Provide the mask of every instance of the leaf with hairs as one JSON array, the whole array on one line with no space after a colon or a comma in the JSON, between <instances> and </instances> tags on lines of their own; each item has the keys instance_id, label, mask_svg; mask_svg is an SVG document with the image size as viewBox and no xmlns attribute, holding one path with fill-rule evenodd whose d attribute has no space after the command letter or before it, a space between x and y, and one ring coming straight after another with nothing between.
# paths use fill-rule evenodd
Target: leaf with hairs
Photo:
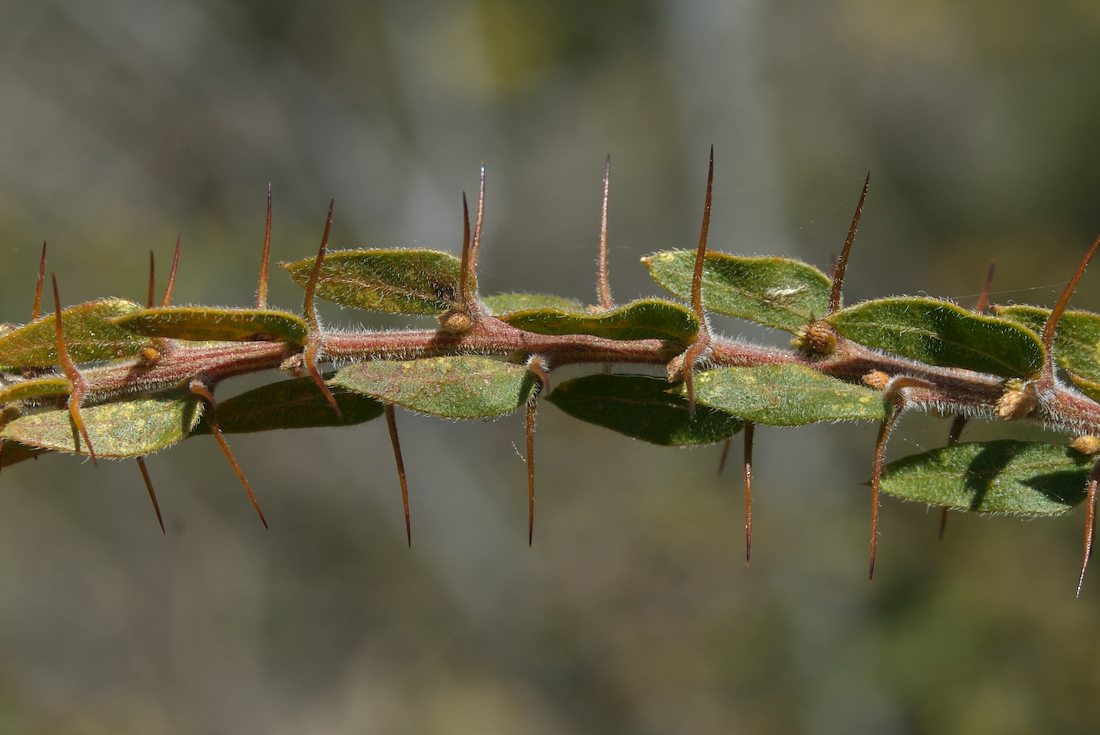
<instances>
[{"instance_id":1,"label":"leaf with hairs","mask_svg":"<svg viewBox=\"0 0 1100 735\"><path fill-rule=\"evenodd\" d=\"M1100 401L1100 315L1088 311L1068 310L1060 318L1055 332L1053 353L1056 363L1068 372L1075 385L1093 399ZM1052 310L1028 305L996 305L992 308L997 315L1031 329L1038 334L1042 333Z\"/></svg>"},{"instance_id":2,"label":"leaf with hairs","mask_svg":"<svg viewBox=\"0 0 1100 735\"><path fill-rule=\"evenodd\" d=\"M264 309L247 309L181 306L145 309L115 319L114 323L128 331L145 336L195 341L269 341L303 345L307 339L308 325L301 317L287 311Z\"/></svg>"},{"instance_id":3,"label":"leaf with hairs","mask_svg":"<svg viewBox=\"0 0 1100 735\"><path fill-rule=\"evenodd\" d=\"M0 440L0 468L5 468L18 463L37 457L37 456L50 453L50 450L35 447L31 447L11 441Z\"/></svg>"},{"instance_id":4,"label":"leaf with hairs","mask_svg":"<svg viewBox=\"0 0 1100 735\"><path fill-rule=\"evenodd\" d=\"M30 379L13 383L0 388L0 406L17 401L32 400L50 397L68 395L71 389L71 385L68 379L60 376L51 375L39 378Z\"/></svg>"},{"instance_id":5,"label":"leaf with hairs","mask_svg":"<svg viewBox=\"0 0 1100 735\"><path fill-rule=\"evenodd\" d=\"M1007 377L1030 377L1041 369L1044 357L1041 343L1033 332L1005 319L978 314L946 301L921 297L893 297L864 302L842 310L828 317L828 322L843 336L862 345L894 353L910 359L942 367L962 368Z\"/></svg>"},{"instance_id":6,"label":"leaf with hairs","mask_svg":"<svg viewBox=\"0 0 1100 735\"><path fill-rule=\"evenodd\" d=\"M97 456L104 458L122 458L142 456L158 451L181 441L189 435L201 417L202 403L192 395L173 392L90 406L82 407L83 419ZM14 441L25 445L87 456L87 448L82 440L77 448L74 427L67 409L54 409L26 415L12 421L0 431L0 439Z\"/></svg>"},{"instance_id":7,"label":"leaf with hairs","mask_svg":"<svg viewBox=\"0 0 1100 735\"><path fill-rule=\"evenodd\" d=\"M572 312L550 308L523 310L504 315L500 318L513 326L533 333L551 335L584 334L616 340L660 339L686 343L691 341L698 330L698 321L688 308L672 302L656 299L644 299L602 313Z\"/></svg>"},{"instance_id":8,"label":"leaf with hairs","mask_svg":"<svg viewBox=\"0 0 1100 735\"><path fill-rule=\"evenodd\" d=\"M800 365L786 364L752 367L717 368L696 374L694 387L696 403L725 412L746 421L772 426L795 426L821 422L850 420L861 421L882 420L885 416L883 395L866 387L845 383Z\"/></svg>"},{"instance_id":9,"label":"leaf with hairs","mask_svg":"<svg viewBox=\"0 0 1100 735\"><path fill-rule=\"evenodd\" d=\"M804 262L788 258L768 256L750 257L711 252L705 256L702 286L703 304L708 311L747 320L793 333L827 312L831 282L825 274ZM696 254L694 250L671 250L657 253L642 259L654 279L669 292L686 301L690 301Z\"/></svg>"},{"instance_id":10,"label":"leaf with hairs","mask_svg":"<svg viewBox=\"0 0 1100 735\"><path fill-rule=\"evenodd\" d=\"M726 413L704 406L698 406L694 419L690 419L687 400L679 394L679 385L671 385L661 378L646 376L596 374L567 381L558 385L546 399L571 416L633 438L664 446L684 446L716 443L733 435L742 428L742 422Z\"/></svg>"},{"instance_id":11,"label":"leaf with hairs","mask_svg":"<svg viewBox=\"0 0 1100 735\"><path fill-rule=\"evenodd\" d=\"M538 381L525 367L481 356L455 356L402 361L378 360L359 363L342 368L330 382L356 392L421 413L444 418L459 419L490 418L514 412L533 396Z\"/></svg>"},{"instance_id":12,"label":"leaf with hairs","mask_svg":"<svg viewBox=\"0 0 1100 735\"><path fill-rule=\"evenodd\" d=\"M554 309L567 312L585 312L584 305L578 300L569 298L550 295L522 293L505 293L482 298L483 303L489 308L491 314L498 316L508 314L513 312L537 309Z\"/></svg>"},{"instance_id":13,"label":"leaf with hairs","mask_svg":"<svg viewBox=\"0 0 1100 735\"><path fill-rule=\"evenodd\" d=\"M948 507L955 510L1014 514L1032 516L1054 516L1068 511L1084 499L1087 476L1092 463L1090 459L1062 445L1007 440L975 443L963 443L895 460L884 467L881 479L881 491L908 500Z\"/></svg>"},{"instance_id":14,"label":"leaf with hairs","mask_svg":"<svg viewBox=\"0 0 1100 735\"><path fill-rule=\"evenodd\" d=\"M80 304L62 310L62 323L70 358L76 363L108 360L136 355L150 343L149 339L132 333L116 325L113 320L142 309L139 304L119 299L105 299ZM10 367L25 368L54 366L58 360L56 348L55 315L49 314L0 336L0 364Z\"/></svg>"},{"instance_id":15,"label":"leaf with hairs","mask_svg":"<svg viewBox=\"0 0 1100 735\"><path fill-rule=\"evenodd\" d=\"M224 433L241 433L288 429L354 425L372 420L383 413L383 405L376 400L344 388L334 387L332 392L341 410L342 418L338 418L322 392L311 378L299 378L272 383L222 401L217 406L217 423ZM192 433L199 434L210 433L205 418Z\"/></svg>"},{"instance_id":16,"label":"leaf with hairs","mask_svg":"<svg viewBox=\"0 0 1100 735\"><path fill-rule=\"evenodd\" d=\"M447 253L425 249L369 249L332 251L327 254L321 267L316 293L317 297L345 306L387 313L418 315L436 315L453 306L457 297L461 265L459 259ZM305 287L314 265L314 258L280 264L300 286Z\"/></svg>"}]
</instances>

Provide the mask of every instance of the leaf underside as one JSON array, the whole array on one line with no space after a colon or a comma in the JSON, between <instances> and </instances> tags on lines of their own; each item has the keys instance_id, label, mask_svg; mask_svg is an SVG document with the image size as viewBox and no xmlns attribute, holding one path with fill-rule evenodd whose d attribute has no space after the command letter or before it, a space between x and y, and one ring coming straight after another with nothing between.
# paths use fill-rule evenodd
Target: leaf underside
<instances>
[{"instance_id":1,"label":"leaf underside","mask_svg":"<svg viewBox=\"0 0 1100 735\"><path fill-rule=\"evenodd\" d=\"M66 344L71 358L76 363L103 361L135 355L151 343L148 338L134 334L116 325L113 320L142 309L139 304L121 299L104 299L77 305L62 310L62 322ZM15 368L50 367L59 363L56 348L55 315L49 314L30 323L14 329L0 336L0 365Z\"/></svg>"},{"instance_id":2,"label":"leaf underside","mask_svg":"<svg viewBox=\"0 0 1100 735\"><path fill-rule=\"evenodd\" d=\"M453 306L457 297L461 265L459 259L448 253L424 249L369 249L357 250L329 251L321 267L316 292L317 297L345 306L387 313L418 315L436 315ZM314 258L281 264L299 286L305 287L314 266Z\"/></svg>"},{"instance_id":3,"label":"leaf underside","mask_svg":"<svg viewBox=\"0 0 1100 735\"><path fill-rule=\"evenodd\" d=\"M1091 460L1061 445L1005 440L959 444L896 460L886 465L881 478L882 492L909 500L948 507L955 510L1039 516L1060 515L1084 500L1087 475L1091 465Z\"/></svg>"},{"instance_id":4,"label":"leaf underside","mask_svg":"<svg viewBox=\"0 0 1100 735\"><path fill-rule=\"evenodd\" d=\"M932 365L966 369L1007 377L1031 377L1042 368L1044 353L1038 337L1031 331L1005 319L975 313L950 302L922 297L893 297L864 302L844 309L828 317L828 322L843 336L861 345L879 349Z\"/></svg>"},{"instance_id":5,"label":"leaf underside","mask_svg":"<svg viewBox=\"0 0 1100 735\"><path fill-rule=\"evenodd\" d=\"M242 433L274 430L336 426L349 426L372 420L383 413L383 405L376 400L341 387L332 387L332 393L341 410L342 418L337 417L327 399L311 378L299 378L269 384L228 399L219 403L216 410L217 423L224 433ZM210 433L209 427L204 419L195 429L194 434Z\"/></svg>"},{"instance_id":6,"label":"leaf underside","mask_svg":"<svg viewBox=\"0 0 1100 735\"><path fill-rule=\"evenodd\" d=\"M551 308L523 310L504 315L500 318L514 327L539 334L552 335L583 334L617 340L661 339L682 342L689 342L698 330L698 321L688 309L681 305L658 299L647 299L638 301L604 312L572 312Z\"/></svg>"},{"instance_id":7,"label":"leaf underside","mask_svg":"<svg viewBox=\"0 0 1100 735\"><path fill-rule=\"evenodd\" d=\"M604 427L633 438L664 446L684 446L716 443L733 435L743 427L741 421L723 412L707 407L699 407L693 421L689 416L688 401L679 394L679 385L671 385L659 377L596 374L567 381L558 385L546 399L571 416Z\"/></svg>"},{"instance_id":8,"label":"leaf underside","mask_svg":"<svg viewBox=\"0 0 1100 735\"><path fill-rule=\"evenodd\" d=\"M300 316L280 310L195 307L184 306L140 310L114 320L121 328L139 335L195 341L272 341L303 345L307 339L308 325Z\"/></svg>"},{"instance_id":9,"label":"leaf underside","mask_svg":"<svg viewBox=\"0 0 1100 735\"><path fill-rule=\"evenodd\" d=\"M828 307L831 281L825 274L812 266L794 259L772 256L750 257L711 252L705 256L702 286L703 306L710 312L739 318L794 333L813 320L825 315ZM686 301L691 300L692 282L696 254L692 249L660 252L642 259L654 279L670 293Z\"/></svg>"}]
</instances>

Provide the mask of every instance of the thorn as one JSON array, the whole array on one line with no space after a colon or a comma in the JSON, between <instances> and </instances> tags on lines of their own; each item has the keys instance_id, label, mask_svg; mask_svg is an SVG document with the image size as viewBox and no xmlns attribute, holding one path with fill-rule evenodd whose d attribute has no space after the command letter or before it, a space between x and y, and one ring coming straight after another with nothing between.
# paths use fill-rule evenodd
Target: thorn
<instances>
[{"instance_id":1,"label":"thorn","mask_svg":"<svg viewBox=\"0 0 1100 735\"><path fill-rule=\"evenodd\" d=\"M388 429L397 469L401 492L408 546L411 548L411 523L409 498L406 473L403 460L395 417L395 412L393 404L386 403L384 409Z\"/></svg>"},{"instance_id":2,"label":"thorn","mask_svg":"<svg viewBox=\"0 0 1100 735\"><path fill-rule=\"evenodd\" d=\"M603 184L599 246L597 287L600 304L604 310L611 310L614 306L609 283L608 221L609 187L611 164L610 154L606 156L605 162Z\"/></svg>"},{"instance_id":3,"label":"thorn","mask_svg":"<svg viewBox=\"0 0 1100 735\"><path fill-rule=\"evenodd\" d=\"M947 440L947 447L955 446L960 440L961 434L968 422L968 417L964 416L956 416L952 423ZM946 525L949 514L949 508L946 506L942 506L938 534L938 539L942 542L945 532ZM989 283L989 276L987 276L987 283Z\"/></svg>"},{"instance_id":4,"label":"thorn","mask_svg":"<svg viewBox=\"0 0 1100 735\"><path fill-rule=\"evenodd\" d=\"M1097 506L1097 496L1098 480L1100 480L1100 462L1097 462L1091 471L1088 480L1087 491L1085 532L1083 556L1076 596L1080 597L1088 564L1090 560L1093 548L1096 512Z\"/></svg>"},{"instance_id":5,"label":"thorn","mask_svg":"<svg viewBox=\"0 0 1100 735\"><path fill-rule=\"evenodd\" d=\"M94 466L98 464L97 458L81 414L80 408L86 388L85 382L76 366L70 357L64 337L63 321L56 276L51 273L55 310L55 328L56 348L58 359L63 371L70 382L71 388L68 400L68 409L73 423L77 431L83 438ZM75 441L76 449L79 452L79 442Z\"/></svg>"},{"instance_id":6,"label":"thorn","mask_svg":"<svg viewBox=\"0 0 1100 735\"><path fill-rule=\"evenodd\" d=\"M467 300L466 293L470 270L470 223L467 199L465 192L462 192L463 219L463 237L461 255L460 280L458 290L458 302L465 307Z\"/></svg>"},{"instance_id":7,"label":"thorn","mask_svg":"<svg viewBox=\"0 0 1100 735\"><path fill-rule=\"evenodd\" d=\"M836 273L837 263L837 256L835 252L831 252L829 258L828 268L827 275L831 282L834 278Z\"/></svg>"},{"instance_id":8,"label":"thorn","mask_svg":"<svg viewBox=\"0 0 1100 735\"><path fill-rule=\"evenodd\" d=\"M179 263L181 246L181 236L177 235L173 257L169 273L168 280L161 304L162 307L168 307L171 303Z\"/></svg>"},{"instance_id":9,"label":"thorn","mask_svg":"<svg viewBox=\"0 0 1100 735\"><path fill-rule=\"evenodd\" d=\"M693 381L693 369L695 362L708 350L710 341L709 328L706 321L701 292L704 266L712 205L714 162L714 148L712 144L709 155L708 170L703 216L692 281L692 309L699 322L699 330L695 340L684 353L683 377L687 394L689 421L695 418L695 401Z\"/></svg>"},{"instance_id":10,"label":"thorn","mask_svg":"<svg viewBox=\"0 0 1100 735\"><path fill-rule=\"evenodd\" d=\"M40 316L46 264L46 255L47 243L44 239L42 246L34 296L32 304L31 321L35 320Z\"/></svg>"},{"instance_id":11,"label":"thorn","mask_svg":"<svg viewBox=\"0 0 1100 735\"><path fill-rule=\"evenodd\" d=\"M257 292L257 309L263 309L267 308L268 284L268 275L270 259L270 254L272 219L272 185L269 181L267 187L265 228Z\"/></svg>"},{"instance_id":12,"label":"thorn","mask_svg":"<svg viewBox=\"0 0 1100 735\"><path fill-rule=\"evenodd\" d=\"M481 241L483 231L486 184L486 175L484 163L481 164L480 171L478 204L476 213L474 231L469 253L469 270L468 274L469 282L465 293L467 301L464 306L471 307L476 298L478 290L478 266Z\"/></svg>"},{"instance_id":13,"label":"thorn","mask_svg":"<svg viewBox=\"0 0 1100 735\"><path fill-rule=\"evenodd\" d=\"M235 457L232 453L216 419L216 403L213 395L209 388L197 379L192 379L188 387L191 392L206 401L209 409L205 417L212 434L241 484L245 490L252 505L265 528L269 527L263 512L250 484Z\"/></svg>"},{"instance_id":14,"label":"thorn","mask_svg":"<svg viewBox=\"0 0 1100 735\"><path fill-rule=\"evenodd\" d=\"M529 498L528 519L528 532L529 548L533 543L533 532L535 512L535 467L534 440L536 413L538 401L536 396L527 402L525 426L526 440L526 458Z\"/></svg>"},{"instance_id":15,"label":"thorn","mask_svg":"<svg viewBox=\"0 0 1100 735\"><path fill-rule=\"evenodd\" d=\"M745 422L744 427L744 492L745 514L745 562L747 566L750 562L752 535L752 457L754 426L754 422Z\"/></svg>"},{"instance_id":16,"label":"thorn","mask_svg":"<svg viewBox=\"0 0 1100 735\"><path fill-rule=\"evenodd\" d=\"M317 369L320 346L319 338L321 327L315 303L315 292L326 253L333 220L334 200L330 200L326 221L320 246L306 289L303 309L309 324L309 333L303 356L305 365L311 377L323 394L339 420L343 420L342 412L334 396Z\"/></svg>"},{"instance_id":17,"label":"thorn","mask_svg":"<svg viewBox=\"0 0 1100 735\"><path fill-rule=\"evenodd\" d=\"M155 259L154 252L151 248L149 255L149 274L147 290L146 308L150 309L154 307L155 293Z\"/></svg>"},{"instance_id":18,"label":"thorn","mask_svg":"<svg viewBox=\"0 0 1100 735\"><path fill-rule=\"evenodd\" d=\"M870 176L868 171L848 232L846 239L833 274L833 281L828 310L828 314L833 314L840 308L843 283L849 255L857 232L869 186Z\"/></svg>"},{"instance_id":19,"label":"thorn","mask_svg":"<svg viewBox=\"0 0 1100 735\"><path fill-rule=\"evenodd\" d=\"M138 456L136 460L146 487L149 496L162 534L166 534L165 526L162 517L155 491L144 460L144 456Z\"/></svg>"},{"instance_id":20,"label":"thorn","mask_svg":"<svg viewBox=\"0 0 1100 735\"><path fill-rule=\"evenodd\" d=\"M1052 382L1054 378L1053 343L1056 328L1085 270L1100 244L1100 236L1098 236L1084 256L1064 290L1045 324L1042 339L1042 344L1045 351L1045 360L1040 379L1043 382Z\"/></svg>"},{"instance_id":21,"label":"thorn","mask_svg":"<svg viewBox=\"0 0 1100 735\"><path fill-rule=\"evenodd\" d=\"M732 437L728 437L724 442L719 461L717 471L718 475L723 474L732 443Z\"/></svg>"},{"instance_id":22,"label":"thorn","mask_svg":"<svg viewBox=\"0 0 1100 735\"><path fill-rule=\"evenodd\" d=\"M995 271L996 259L991 259L988 266L983 286L975 305L974 310L980 314L985 312L987 308Z\"/></svg>"}]
</instances>

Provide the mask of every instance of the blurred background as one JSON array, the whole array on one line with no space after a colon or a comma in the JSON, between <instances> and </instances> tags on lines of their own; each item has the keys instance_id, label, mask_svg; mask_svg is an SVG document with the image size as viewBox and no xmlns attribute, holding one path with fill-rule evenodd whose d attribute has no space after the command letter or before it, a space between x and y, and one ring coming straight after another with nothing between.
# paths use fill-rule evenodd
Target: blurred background
<instances>
[{"instance_id":1,"label":"blurred background","mask_svg":"<svg viewBox=\"0 0 1100 735\"><path fill-rule=\"evenodd\" d=\"M0 479L0 731L32 733L566 733L973 733L1077 733L1098 730L1100 569L1074 600L1084 514L1040 522L955 516L937 543L938 511L886 500L876 581L867 584L868 479L875 427L833 426L757 431L754 560L744 566L738 450L725 477L716 473L719 450L655 448L575 421L546 405L538 420L539 500L534 548L527 548L522 416L462 425L399 414L411 486L414 547L406 548L397 481L384 425L230 438L272 522L265 533L213 442L202 437L149 459L169 532L160 536L134 463L91 464L56 456L10 468ZM268 181L274 188L274 257L287 261L315 253L329 197L336 198L335 246L421 245L459 252L461 191L476 192L479 163L489 170L482 290L539 290L593 301L601 167L611 153L611 271L618 300L658 294L637 258L696 241L709 144L717 158L712 248L743 254L790 254L824 267L841 245L865 172L874 180L846 283L848 302L880 295L929 293L972 305L991 257L998 261L994 300L1050 304L1100 226L1100 96L1095 94L1100 8L1094 1L922 3L895 10L875 2L512 2L501 0L346 3L7 0L0 13L0 322L27 319L41 240L68 304L109 295L143 300L149 249L165 268L177 232L184 238L177 302L247 306L253 299ZM889 449L894 457L944 444L947 421L907 418ZM394 325L370 315L325 308L328 325ZM271 302L297 309L302 292L276 272ZM782 344L784 338L718 319L721 332ZM1099 309L1096 274L1088 274L1074 304ZM1037 431L970 426L966 439ZM223 397L256 384L226 383Z\"/></svg>"}]
</instances>

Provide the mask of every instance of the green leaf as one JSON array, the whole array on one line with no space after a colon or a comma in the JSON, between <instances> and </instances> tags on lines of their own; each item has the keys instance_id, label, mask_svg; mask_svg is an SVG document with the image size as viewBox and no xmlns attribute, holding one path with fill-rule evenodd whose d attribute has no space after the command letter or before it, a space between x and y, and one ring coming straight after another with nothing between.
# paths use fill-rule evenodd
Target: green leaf
<instances>
[{"instance_id":1,"label":"green leaf","mask_svg":"<svg viewBox=\"0 0 1100 735\"><path fill-rule=\"evenodd\" d=\"M302 318L289 312L279 310L219 308L190 306L144 309L114 320L115 324L128 331L145 336L197 341L270 341L304 345L307 337L308 326Z\"/></svg>"},{"instance_id":2,"label":"green leaf","mask_svg":"<svg viewBox=\"0 0 1100 735\"><path fill-rule=\"evenodd\" d=\"M376 400L339 387L332 388L332 392L342 412L342 420L337 418L326 398L311 378L302 378L282 381L266 385L220 402L216 414L218 424L224 433L240 433L287 429L354 425L374 419L383 413L383 405ZM209 428L204 418L193 433L209 433Z\"/></svg>"},{"instance_id":3,"label":"green leaf","mask_svg":"<svg viewBox=\"0 0 1100 735\"><path fill-rule=\"evenodd\" d=\"M746 421L775 426L794 426L827 421L856 420L881 420L886 416L882 394L862 386L845 383L800 365L785 364L753 367L718 368L694 375L694 390L697 403L723 411Z\"/></svg>"},{"instance_id":4,"label":"green leaf","mask_svg":"<svg viewBox=\"0 0 1100 735\"><path fill-rule=\"evenodd\" d=\"M698 407L694 420L689 420L687 400L679 394L679 386L672 386L660 377L596 374L562 382L546 399L566 413L581 420L610 429L633 438L665 446L683 446L715 443L731 436L741 429L742 423L728 414L706 407Z\"/></svg>"},{"instance_id":5,"label":"green leaf","mask_svg":"<svg viewBox=\"0 0 1100 735\"><path fill-rule=\"evenodd\" d=\"M1092 461L1064 446L1011 440L998 440L979 443L964 443L902 458L886 465L881 478L882 491L901 498L968 511L1018 514L1032 516L1050 516L1064 513L1084 499L1087 477Z\"/></svg>"},{"instance_id":6,"label":"green leaf","mask_svg":"<svg viewBox=\"0 0 1100 735\"><path fill-rule=\"evenodd\" d=\"M65 339L71 359L77 363L109 360L138 354L150 341L146 338L129 332L116 325L112 320L142 309L137 303L119 299L104 299L85 303L61 310ZM58 360L56 349L55 316L50 314L0 336L0 364L21 368L54 366Z\"/></svg>"},{"instance_id":7,"label":"green leaf","mask_svg":"<svg viewBox=\"0 0 1100 735\"><path fill-rule=\"evenodd\" d=\"M1059 321L1055 333L1053 353L1056 363L1067 371L1075 384L1094 400L1100 401L1100 315L1085 311L1066 311ZM1023 305L999 306L993 307L995 313L999 316L1029 328L1041 335L1052 310L1033 306Z\"/></svg>"},{"instance_id":8,"label":"green leaf","mask_svg":"<svg viewBox=\"0 0 1100 735\"><path fill-rule=\"evenodd\" d=\"M47 397L67 395L71 389L71 385L68 379L60 376L47 376L14 383L0 388L0 406L10 402L38 399Z\"/></svg>"},{"instance_id":9,"label":"green leaf","mask_svg":"<svg viewBox=\"0 0 1100 735\"><path fill-rule=\"evenodd\" d=\"M108 458L121 458L141 456L163 449L186 438L198 422L201 414L201 402L189 394L171 393L83 407L81 413L97 456ZM30 446L87 456L87 449L82 439L77 450L76 433L68 411L63 408L25 415L16 419L0 430L0 439L8 439Z\"/></svg>"},{"instance_id":10,"label":"green leaf","mask_svg":"<svg viewBox=\"0 0 1100 735\"><path fill-rule=\"evenodd\" d=\"M828 322L843 336L865 346L880 349L932 365L967 369L1007 377L1030 377L1041 369L1044 355L1041 344L1034 333L1004 319L978 314L946 301L920 297L895 297L864 302L842 310L828 317Z\"/></svg>"},{"instance_id":11,"label":"green leaf","mask_svg":"<svg viewBox=\"0 0 1100 735\"><path fill-rule=\"evenodd\" d=\"M555 309L567 312L584 312L584 306L579 300L551 295L520 293L506 293L482 298L483 303L490 309L490 313L497 316L514 312L538 309Z\"/></svg>"},{"instance_id":12,"label":"green leaf","mask_svg":"<svg viewBox=\"0 0 1100 735\"><path fill-rule=\"evenodd\" d=\"M328 253L321 268L316 294L320 298L345 306L389 313L425 315L439 314L454 305L457 296L461 265L459 259L447 253L424 249L375 249L334 251ZM308 258L299 261L280 264L300 286L306 287L315 259Z\"/></svg>"},{"instance_id":13,"label":"green leaf","mask_svg":"<svg viewBox=\"0 0 1100 735\"><path fill-rule=\"evenodd\" d=\"M534 395L536 380L525 367L480 356L460 356L401 361L377 360L353 364L338 371L330 383L397 405L426 414L445 418L460 419L490 418L510 413L525 404Z\"/></svg>"},{"instance_id":14,"label":"green leaf","mask_svg":"<svg viewBox=\"0 0 1100 735\"><path fill-rule=\"evenodd\" d=\"M610 311L592 313L572 312L550 308L523 310L504 315L500 318L514 327L539 334L555 335L584 334L617 340L663 339L686 343L691 341L698 329L698 322L690 310L681 305L657 299L638 300Z\"/></svg>"},{"instance_id":15,"label":"green leaf","mask_svg":"<svg viewBox=\"0 0 1100 735\"><path fill-rule=\"evenodd\" d=\"M707 253L704 262L702 293L705 308L711 312L744 319L794 333L814 319L826 315L832 281L814 266L793 259L769 256L755 257L736 256L723 253ZM642 259L654 279L669 292L686 301L690 301L696 253L692 249L660 252Z\"/></svg>"}]
</instances>

